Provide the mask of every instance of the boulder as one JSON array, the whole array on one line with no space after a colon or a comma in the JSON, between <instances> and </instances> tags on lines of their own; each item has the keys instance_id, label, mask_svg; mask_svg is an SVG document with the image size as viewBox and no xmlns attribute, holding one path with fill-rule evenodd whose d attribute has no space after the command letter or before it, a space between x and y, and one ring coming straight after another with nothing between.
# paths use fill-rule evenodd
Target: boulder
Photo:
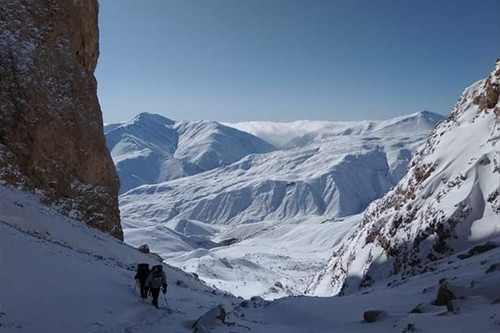
<instances>
[{"instance_id":1,"label":"boulder","mask_svg":"<svg viewBox=\"0 0 500 333\"><path fill-rule=\"evenodd\" d=\"M138 249L139 252L147 254L150 253L150 249L148 245L146 244L142 244L144 245L141 245Z\"/></svg>"},{"instance_id":2,"label":"boulder","mask_svg":"<svg viewBox=\"0 0 500 333\"><path fill-rule=\"evenodd\" d=\"M404 328L403 332L415 332L416 330L415 324L410 323L409 322L405 328Z\"/></svg>"},{"instance_id":3,"label":"boulder","mask_svg":"<svg viewBox=\"0 0 500 333\"><path fill-rule=\"evenodd\" d=\"M186 287L187 287L186 283L185 282L181 280L177 280L176 283L177 286L185 288Z\"/></svg>"},{"instance_id":4,"label":"boulder","mask_svg":"<svg viewBox=\"0 0 500 333\"><path fill-rule=\"evenodd\" d=\"M447 280L441 280L436 299L432 302L433 305L440 306L446 306L448 312L453 312L454 308L453 307L453 303L452 301L456 299L456 297L453 292L448 289L448 285L446 281Z\"/></svg>"},{"instance_id":5,"label":"boulder","mask_svg":"<svg viewBox=\"0 0 500 333\"><path fill-rule=\"evenodd\" d=\"M213 329L218 325L226 325L226 321L227 313L223 306L224 305L219 305L211 309L201 316L196 321L192 326L193 332L208 332Z\"/></svg>"},{"instance_id":6,"label":"boulder","mask_svg":"<svg viewBox=\"0 0 500 333\"><path fill-rule=\"evenodd\" d=\"M363 314L363 318L366 323L371 323L375 322L380 318L383 313L383 311L377 310L371 310L369 311L365 311Z\"/></svg>"}]
</instances>

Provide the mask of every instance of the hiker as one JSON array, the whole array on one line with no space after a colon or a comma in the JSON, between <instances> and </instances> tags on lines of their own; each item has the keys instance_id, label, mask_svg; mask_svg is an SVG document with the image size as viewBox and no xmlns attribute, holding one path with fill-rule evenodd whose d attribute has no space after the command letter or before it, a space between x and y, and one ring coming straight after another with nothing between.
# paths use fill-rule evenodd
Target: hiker
<instances>
[{"instance_id":1,"label":"hiker","mask_svg":"<svg viewBox=\"0 0 500 333\"><path fill-rule=\"evenodd\" d=\"M158 309L158 299L161 286L163 294L165 294L167 290L167 286L165 274L164 274L162 265L155 265L150 272L146 280L146 284L150 289L153 297L152 304Z\"/></svg>"},{"instance_id":2,"label":"hiker","mask_svg":"<svg viewBox=\"0 0 500 333\"><path fill-rule=\"evenodd\" d=\"M148 287L146 283L146 279L148 278L150 272L149 268L149 264L145 263L143 263L137 265L137 270L136 274L134 278L138 281L140 285L140 289L141 297L143 299L147 298L148 292Z\"/></svg>"}]
</instances>

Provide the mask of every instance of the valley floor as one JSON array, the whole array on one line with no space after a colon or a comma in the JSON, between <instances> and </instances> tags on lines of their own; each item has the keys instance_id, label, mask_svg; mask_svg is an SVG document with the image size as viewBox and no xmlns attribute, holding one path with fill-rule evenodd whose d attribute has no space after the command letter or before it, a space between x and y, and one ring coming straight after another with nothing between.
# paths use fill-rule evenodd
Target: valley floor
<instances>
[{"instance_id":1,"label":"valley floor","mask_svg":"<svg viewBox=\"0 0 500 333\"><path fill-rule=\"evenodd\" d=\"M361 214L345 218L327 218L320 216L312 216L290 219L286 221L269 221L232 226L220 225L209 225L200 222L184 220L178 221L171 221L166 225L156 225L146 226L144 221L132 223L126 219L122 222L126 242L137 247L147 242L153 252L158 253L168 263L188 272L196 273L207 284L245 298L259 296L269 300L287 296L302 295L313 277L323 268L333 251L360 220ZM227 245L219 245L225 240L235 241Z\"/></svg>"}]
</instances>

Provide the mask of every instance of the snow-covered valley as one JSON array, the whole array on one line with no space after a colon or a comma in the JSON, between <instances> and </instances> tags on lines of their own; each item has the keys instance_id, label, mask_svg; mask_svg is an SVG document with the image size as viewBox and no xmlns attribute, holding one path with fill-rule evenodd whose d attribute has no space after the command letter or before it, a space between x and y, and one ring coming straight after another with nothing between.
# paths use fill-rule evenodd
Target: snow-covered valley
<instances>
[{"instance_id":1,"label":"snow-covered valley","mask_svg":"<svg viewBox=\"0 0 500 333\"><path fill-rule=\"evenodd\" d=\"M259 295L269 299L291 295L303 294L314 275L326 264L326 259L362 218L358 215L373 201L379 198L398 182L404 173L414 150L423 143L429 133L442 116L425 111L384 121L340 122L249 123L227 124L249 132L272 143L278 149L265 153L257 154L249 153L238 161L195 174L156 184L143 185L123 193L119 199L126 243L136 246L147 244L170 264L199 275L202 280L237 295L247 297ZM118 147L160 131L156 126L177 127L176 123L159 116L141 114L132 121L116 125L107 124L108 146ZM130 158L135 161L138 154L129 149L125 155L116 155L118 150L110 150L117 166ZM124 143L115 140L115 132L109 130L121 128ZM119 177L135 178L135 170L122 171ZM207 122L203 132L211 132L214 123ZM202 150L209 145L201 145L196 155L207 155ZM170 139L164 138L154 145L166 144ZM226 150L231 151L233 143L225 143ZM137 174L149 167L137 166ZM211 141L211 146L224 146ZM234 141L238 151L240 141Z\"/></svg>"}]
</instances>

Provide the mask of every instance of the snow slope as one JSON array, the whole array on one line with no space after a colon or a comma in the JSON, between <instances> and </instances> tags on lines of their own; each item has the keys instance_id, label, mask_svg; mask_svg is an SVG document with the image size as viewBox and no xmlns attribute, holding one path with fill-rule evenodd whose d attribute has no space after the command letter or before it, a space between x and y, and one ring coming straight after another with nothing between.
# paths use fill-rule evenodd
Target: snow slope
<instances>
[{"instance_id":1,"label":"snow slope","mask_svg":"<svg viewBox=\"0 0 500 333\"><path fill-rule=\"evenodd\" d=\"M372 204L367 210L361 223L356 231L334 255L326 266L317 276L308 291L316 295L332 295L359 289L360 283L365 285L398 273L407 276L427 271L431 262L487 241L500 241L500 105L498 101L500 76L500 61L496 68L486 80L479 81L466 89L447 120L438 125L424 145L416 152L406 175L397 186L381 199Z\"/></svg>"},{"instance_id":2,"label":"snow slope","mask_svg":"<svg viewBox=\"0 0 500 333\"><path fill-rule=\"evenodd\" d=\"M143 184L153 184L164 181L194 174L234 162L249 154L270 152L274 149L271 145L250 134L228 127L216 122L205 121L191 122L184 121L176 122L159 115L141 113L130 121L116 124L107 124L104 129L108 148L115 164L121 183L120 193Z\"/></svg>"},{"instance_id":3,"label":"snow slope","mask_svg":"<svg viewBox=\"0 0 500 333\"><path fill-rule=\"evenodd\" d=\"M466 333L471 332L498 332L500 328L500 271L486 273L492 264L500 263L500 248L465 260L450 258L432 263L432 271L405 279L392 278L383 280L364 291L345 296L327 297L290 297L255 306L235 307L234 317L239 324L248 326L252 331L261 333L282 332L426 332ZM447 279L450 289L458 299L453 301L454 312L447 312L445 306L436 306L431 304L436 297L440 279ZM373 323L363 322L363 312L377 309L382 312L380 320ZM410 313L418 307L421 313Z\"/></svg>"},{"instance_id":4,"label":"snow slope","mask_svg":"<svg viewBox=\"0 0 500 333\"><path fill-rule=\"evenodd\" d=\"M403 175L412 153L427 137L426 131L440 116L425 112L381 122L368 122L364 132L347 135L345 126L341 134L326 131L304 146L245 156L237 162L198 174L153 185L140 186L121 195L120 202L126 242L135 245L147 243L170 263L196 273L204 280L241 296L263 295L268 298L303 292L309 280L326 262L333 248L341 240L336 236L325 236L338 234L345 236L347 231L339 224L325 224L321 222L360 213L374 200L385 194ZM232 268L243 260L245 264L246 286L242 281L243 272ZM230 241L229 246L219 247L218 242ZM289 287L275 289L276 281ZM318 242L307 242L308 236L312 239L319 238ZM280 264L281 259L288 261L286 265ZM279 246L269 245L279 240ZM297 237L305 242L296 242Z\"/></svg>"},{"instance_id":5,"label":"snow slope","mask_svg":"<svg viewBox=\"0 0 500 333\"><path fill-rule=\"evenodd\" d=\"M51 208L40 204L38 196L5 186L0 186L0 238L1 246L0 295L1 299L0 326L3 332L189 332L195 323L197 332L267 332L280 333L303 332L427 332L498 332L500 325L500 277L493 267L500 267L500 248L462 260L448 258L431 263L433 268L426 273L405 279L392 278L386 281L380 281L363 292L341 297L320 298L316 297L290 297L271 302L256 298L249 300L238 299L207 287L191 276L164 264L169 285L168 299L172 312L167 311L165 302L160 295L160 311L141 300L134 288L132 265L138 262L158 263L155 255L145 255L107 235L60 214ZM447 314L445 306L430 305L437 292L438 281L446 277L450 282L450 288L459 299L452 302L456 311ZM362 322L363 312L369 310L384 311L378 321L370 324ZM225 310L224 322L216 318L218 305ZM419 304L422 313L408 313Z\"/></svg>"},{"instance_id":6,"label":"snow slope","mask_svg":"<svg viewBox=\"0 0 500 333\"><path fill-rule=\"evenodd\" d=\"M168 282L168 300L173 312L168 314L164 301L160 296L160 305L165 309L158 311L146 302L140 300L137 290L134 291L134 264L142 262L158 265L159 259L153 255L146 255L106 234L90 228L82 223L59 214L52 208L40 204L38 196L0 185L0 226L1 262L0 278L1 320L0 325L3 332L184 332L186 322L195 320L202 314L218 304L230 304L235 298L209 288L191 276L177 269L164 265Z\"/></svg>"}]
</instances>

